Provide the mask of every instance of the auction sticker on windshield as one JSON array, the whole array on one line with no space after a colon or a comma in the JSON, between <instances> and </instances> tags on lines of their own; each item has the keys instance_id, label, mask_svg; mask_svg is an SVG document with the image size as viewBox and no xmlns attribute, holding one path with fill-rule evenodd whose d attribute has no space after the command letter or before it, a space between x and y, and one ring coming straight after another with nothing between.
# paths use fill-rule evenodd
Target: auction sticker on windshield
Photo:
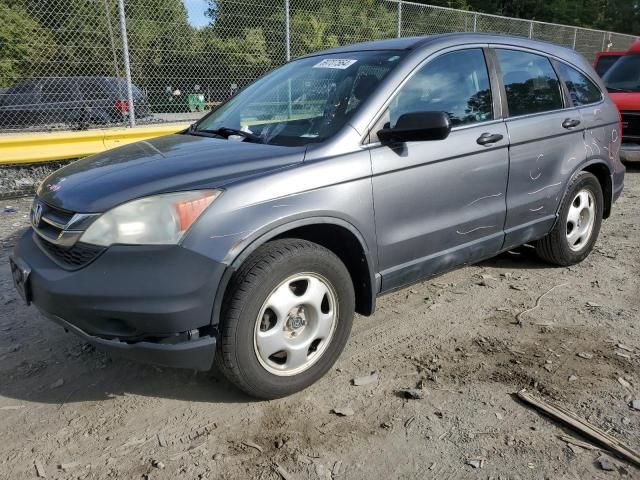
<instances>
[{"instance_id":1,"label":"auction sticker on windshield","mask_svg":"<svg viewBox=\"0 0 640 480\"><path fill-rule=\"evenodd\" d=\"M319 68L340 69L346 69L352 65L357 62L357 60L351 59L324 59L312 67L315 68Z\"/></svg>"}]
</instances>

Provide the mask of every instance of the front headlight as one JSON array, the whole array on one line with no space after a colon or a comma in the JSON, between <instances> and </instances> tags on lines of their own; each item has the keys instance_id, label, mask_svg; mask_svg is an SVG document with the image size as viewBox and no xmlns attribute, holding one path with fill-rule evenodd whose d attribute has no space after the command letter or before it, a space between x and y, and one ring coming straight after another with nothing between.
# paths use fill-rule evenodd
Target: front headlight
<instances>
[{"instance_id":1,"label":"front headlight","mask_svg":"<svg viewBox=\"0 0 640 480\"><path fill-rule=\"evenodd\" d=\"M164 194L138 199L116 207L106 212L91 224L81 237L81 242L107 247L113 244L177 244L184 234L206 208L221 194L221 190L206 190Z\"/></svg>"}]
</instances>

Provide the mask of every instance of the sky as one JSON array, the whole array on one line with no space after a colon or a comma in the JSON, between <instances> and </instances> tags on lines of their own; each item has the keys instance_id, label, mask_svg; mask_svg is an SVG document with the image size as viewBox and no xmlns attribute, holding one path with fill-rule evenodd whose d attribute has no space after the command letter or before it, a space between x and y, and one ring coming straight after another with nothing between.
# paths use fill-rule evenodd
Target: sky
<instances>
[{"instance_id":1,"label":"sky","mask_svg":"<svg viewBox=\"0 0 640 480\"><path fill-rule=\"evenodd\" d=\"M185 6L187 10L189 23L195 27L200 27L204 26L208 24L210 19L205 16L205 12L207 8L208 4L207 0L183 0Z\"/></svg>"}]
</instances>

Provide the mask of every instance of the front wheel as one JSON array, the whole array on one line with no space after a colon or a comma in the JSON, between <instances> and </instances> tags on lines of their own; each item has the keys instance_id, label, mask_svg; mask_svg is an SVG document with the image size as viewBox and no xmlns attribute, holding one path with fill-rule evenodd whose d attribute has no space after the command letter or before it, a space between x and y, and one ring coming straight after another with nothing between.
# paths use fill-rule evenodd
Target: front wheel
<instances>
[{"instance_id":1,"label":"front wheel","mask_svg":"<svg viewBox=\"0 0 640 480\"><path fill-rule=\"evenodd\" d=\"M559 213L559 217L552 231L535 245L538 256L551 263L563 266L573 265L580 262L586 258L594 247L601 226L603 214L603 193L599 182L593 174L584 171L575 176L570 184Z\"/></svg>"},{"instance_id":2,"label":"front wheel","mask_svg":"<svg viewBox=\"0 0 640 480\"><path fill-rule=\"evenodd\" d=\"M293 239L282 239L265 244L248 258L232 279L223 307L216 362L227 378L242 390L253 396L268 399L285 396L303 389L321 378L335 362L342 351L350 333L355 304L354 287L348 271L339 258L326 248L308 241Z\"/></svg>"}]
</instances>

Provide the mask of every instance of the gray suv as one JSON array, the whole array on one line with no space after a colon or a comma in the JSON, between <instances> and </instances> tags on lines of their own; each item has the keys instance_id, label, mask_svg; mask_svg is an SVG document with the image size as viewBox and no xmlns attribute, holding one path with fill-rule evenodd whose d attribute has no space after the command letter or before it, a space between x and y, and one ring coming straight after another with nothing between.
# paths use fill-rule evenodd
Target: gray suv
<instances>
[{"instance_id":1,"label":"gray suv","mask_svg":"<svg viewBox=\"0 0 640 480\"><path fill-rule=\"evenodd\" d=\"M479 261L526 243L533 245L543 261L565 266L580 262L593 250L603 218L607 218L623 187L624 167L619 161L620 127L617 111L598 76L580 55L569 49L526 39L474 34L453 34L377 41L338 48L297 59L269 73L183 132L117 148L73 163L50 176L40 185L31 213L32 227L20 238L11 261L15 284L27 302L32 302L49 318L94 344L136 360L208 371L215 362L233 383L249 394L272 399L303 389L321 377L333 365L348 340L354 312L371 316L379 295L463 265Z\"/></svg>"}]
</instances>

